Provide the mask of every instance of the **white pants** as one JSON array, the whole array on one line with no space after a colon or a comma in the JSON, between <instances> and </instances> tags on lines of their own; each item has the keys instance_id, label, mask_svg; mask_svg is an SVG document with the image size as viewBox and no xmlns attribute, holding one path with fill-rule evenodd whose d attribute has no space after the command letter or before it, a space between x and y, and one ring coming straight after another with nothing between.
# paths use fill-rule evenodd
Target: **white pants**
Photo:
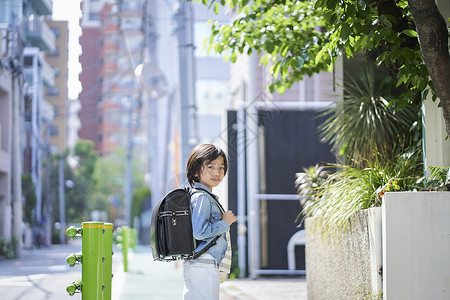
<instances>
[{"instance_id":1,"label":"white pants","mask_svg":"<svg viewBox=\"0 0 450 300\"><path fill-rule=\"evenodd\" d=\"M184 281L183 300L219 300L219 295L220 277L218 268L214 263L208 264L196 262L196 260L184 262ZM214 261L214 258L208 254L204 254L199 257L199 259L208 259Z\"/></svg>"}]
</instances>

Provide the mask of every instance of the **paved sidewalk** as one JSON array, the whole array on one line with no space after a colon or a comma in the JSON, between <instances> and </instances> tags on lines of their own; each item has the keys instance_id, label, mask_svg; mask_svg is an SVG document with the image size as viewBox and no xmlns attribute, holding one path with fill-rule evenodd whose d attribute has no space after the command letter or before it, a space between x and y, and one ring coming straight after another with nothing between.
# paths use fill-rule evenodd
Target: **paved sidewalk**
<instances>
[{"instance_id":1,"label":"paved sidewalk","mask_svg":"<svg viewBox=\"0 0 450 300\"><path fill-rule=\"evenodd\" d=\"M120 250L115 250L113 259L114 263L113 269L112 296L112 300L131 300L152 299L163 300L167 299L174 300L182 299L183 283L183 279L182 262L154 262L150 250L150 246L138 246L136 253L129 252L128 267L128 272L123 272L122 256ZM306 300L307 298L305 278L289 277L262 277L255 280L249 279L241 279L227 280L221 284L221 300L254 300L277 299L288 300L292 299L299 300Z\"/></svg>"}]
</instances>

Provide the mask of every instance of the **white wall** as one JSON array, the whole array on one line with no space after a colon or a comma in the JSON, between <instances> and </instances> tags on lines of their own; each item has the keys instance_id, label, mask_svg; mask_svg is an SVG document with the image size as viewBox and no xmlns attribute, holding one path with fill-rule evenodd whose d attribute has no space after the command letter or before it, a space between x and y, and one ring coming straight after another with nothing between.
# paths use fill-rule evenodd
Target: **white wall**
<instances>
[{"instance_id":1,"label":"white wall","mask_svg":"<svg viewBox=\"0 0 450 300\"><path fill-rule=\"evenodd\" d=\"M397 300L450 299L450 192L397 192L393 193L385 193L382 210L383 250L383 283L384 299L391 300Z\"/></svg>"}]
</instances>

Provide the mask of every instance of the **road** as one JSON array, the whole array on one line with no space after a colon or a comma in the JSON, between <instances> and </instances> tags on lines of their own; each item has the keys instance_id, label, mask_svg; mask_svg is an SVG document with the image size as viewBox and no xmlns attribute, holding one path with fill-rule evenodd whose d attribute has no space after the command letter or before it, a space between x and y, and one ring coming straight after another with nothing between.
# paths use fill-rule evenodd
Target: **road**
<instances>
[{"instance_id":1,"label":"road","mask_svg":"<svg viewBox=\"0 0 450 300\"><path fill-rule=\"evenodd\" d=\"M66 258L69 254L81 251L81 239L69 240L68 245L56 245L46 248L25 251L20 259L0 261L0 300L81 300L81 294L69 295L65 289L68 284L81 277L81 264L71 268L66 262ZM129 269L126 274L123 270L123 259L120 250L114 248L113 267L112 300L125 300L148 299L166 300L181 299L183 287L182 270L180 263L153 262L149 246L138 246L136 252L129 253ZM294 299L299 300L307 299L306 280L302 278L271 278L227 280L221 284L221 299L232 300Z\"/></svg>"},{"instance_id":2,"label":"road","mask_svg":"<svg viewBox=\"0 0 450 300\"><path fill-rule=\"evenodd\" d=\"M24 250L23 256L19 259L0 261L0 299L9 300L30 300L60 300L67 299L76 300L81 299L81 295L77 294L71 297L65 292L65 287L70 283L81 276L81 266L69 267L65 260L69 254L81 251L81 240L76 239L67 245L56 245L46 248L31 250Z\"/></svg>"}]
</instances>

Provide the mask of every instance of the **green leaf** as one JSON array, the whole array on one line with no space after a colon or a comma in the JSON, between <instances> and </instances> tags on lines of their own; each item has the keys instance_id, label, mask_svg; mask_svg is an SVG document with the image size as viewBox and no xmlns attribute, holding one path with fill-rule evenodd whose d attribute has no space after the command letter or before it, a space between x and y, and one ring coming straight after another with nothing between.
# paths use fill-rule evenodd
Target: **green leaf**
<instances>
[{"instance_id":1,"label":"green leaf","mask_svg":"<svg viewBox=\"0 0 450 300\"><path fill-rule=\"evenodd\" d=\"M280 70L281 65L281 61L278 61L276 64L271 67L271 73L272 73L274 78L277 78Z\"/></svg>"},{"instance_id":2,"label":"green leaf","mask_svg":"<svg viewBox=\"0 0 450 300\"><path fill-rule=\"evenodd\" d=\"M346 23L344 23L341 28L340 37L343 41L347 40L352 31L350 25Z\"/></svg>"},{"instance_id":3,"label":"green leaf","mask_svg":"<svg viewBox=\"0 0 450 300\"><path fill-rule=\"evenodd\" d=\"M386 56L388 53L389 52L384 52L380 54L376 59L376 64L378 68L383 62L384 60L385 62Z\"/></svg>"},{"instance_id":4,"label":"green leaf","mask_svg":"<svg viewBox=\"0 0 450 300\"><path fill-rule=\"evenodd\" d=\"M336 22L337 18L337 14L335 13L333 13L329 19L330 24L334 24Z\"/></svg>"},{"instance_id":5,"label":"green leaf","mask_svg":"<svg viewBox=\"0 0 450 300\"><path fill-rule=\"evenodd\" d=\"M215 3L214 6L214 13L217 14L219 13L219 3Z\"/></svg>"},{"instance_id":6,"label":"green leaf","mask_svg":"<svg viewBox=\"0 0 450 300\"><path fill-rule=\"evenodd\" d=\"M280 52L282 57L286 57L289 49L290 47L290 45L286 43L287 44L285 44L280 48Z\"/></svg>"},{"instance_id":7,"label":"green leaf","mask_svg":"<svg viewBox=\"0 0 450 300\"><path fill-rule=\"evenodd\" d=\"M272 53L274 49L274 44L273 42L268 40L265 44L265 48L268 53Z\"/></svg>"},{"instance_id":8,"label":"green leaf","mask_svg":"<svg viewBox=\"0 0 450 300\"><path fill-rule=\"evenodd\" d=\"M286 88L286 87L282 85L283 86L278 86L277 89L277 91L279 94L283 94L285 92Z\"/></svg>"},{"instance_id":9,"label":"green leaf","mask_svg":"<svg viewBox=\"0 0 450 300\"><path fill-rule=\"evenodd\" d=\"M337 4L338 0L328 0L326 4L328 9L333 10L334 10Z\"/></svg>"},{"instance_id":10,"label":"green leaf","mask_svg":"<svg viewBox=\"0 0 450 300\"><path fill-rule=\"evenodd\" d=\"M230 57L230 61L233 63L235 63L237 59L237 55L236 51L233 51Z\"/></svg>"},{"instance_id":11,"label":"green leaf","mask_svg":"<svg viewBox=\"0 0 450 300\"><path fill-rule=\"evenodd\" d=\"M400 86L402 83L406 82L407 78L406 80L406 75L404 74L402 74L400 78L399 78L397 82L396 87Z\"/></svg>"},{"instance_id":12,"label":"green leaf","mask_svg":"<svg viewBox=\"0 0 450 300\"><path fill-rule=\"evenodd\" d=\"M220 44L216 44L215 49L215 50L217 53L221 53L223 50L223 45L219 43Z\"/></svg>"},{"instance_id":13,"label":"green leaf","mask_svg":"<svg viewBox=\"0 0 450 300\"><path fill-rule=\"evenodd\" d=\"M260 63L266 66L267 66L268 63L270 59L269 60L270 54L266 53L268 54L263 54L265 55L261 56L260 61Z\"/></svg>"},{"instance_id":14,"label":"green leaf","mask_svg":"<svg viewBox=\"0 0 450 300\"><path fill-rule=\"evenodd\" d=\"M281 65L280 72L283 80L285 80L288 74L289 64L286 64L285 61L286 61L285 59Z\"/></svg>"},{"instance_id":15,"label":"green leaf","mask_svg":"<svg viewBox=\"0 0 450 300\"><path fill-rule=\"evenodd\" d=\"M315 63L318 64L322 58L322 57L324 54L326 50L324 49L326 48L322 48L317 54L315 58Z\"/></svg>"},{"instance_id":16,"label":"green leaf","mask_svg":"<svg viewBox=\"0 0 450 300\"><path fill-rule=\"evenodd\" d=\"M314 6L315 11L316 10L320 9L323 5L325 0L317 0Z\"/></svg>"},{"instance_id":17,"label":"green leaf","mask_svg":"<svg viewBox=\"0 0 450 300\"><path fill-rule=\"evenodd\" d=\"M269 86L269 90L272 94L273 93L275 88L274 85L275 84L270 84Z\"/></svg>"},{"instance_id":18,"label":"green leaf","mask_svg":"<svg viewBox=\"0 0 450 300\"><path fill-rule=\"evenodd\" d=\"M392 24L385 15L381 15L380 17L380 21L385 25L386 25L386 26L391 28L392 26Z\"/></svg>"},{"instance_id":19,"label":"green leaf","mask_svg":"<svg viewBox=\"0 0 450 300\"><path fill-rule=\"evenodd\" d=\"M413 37L417 37L417 32L413 30L409 29L406 29L401 32L402 33L408 36Z\"/></svg>"}]
</instances>

